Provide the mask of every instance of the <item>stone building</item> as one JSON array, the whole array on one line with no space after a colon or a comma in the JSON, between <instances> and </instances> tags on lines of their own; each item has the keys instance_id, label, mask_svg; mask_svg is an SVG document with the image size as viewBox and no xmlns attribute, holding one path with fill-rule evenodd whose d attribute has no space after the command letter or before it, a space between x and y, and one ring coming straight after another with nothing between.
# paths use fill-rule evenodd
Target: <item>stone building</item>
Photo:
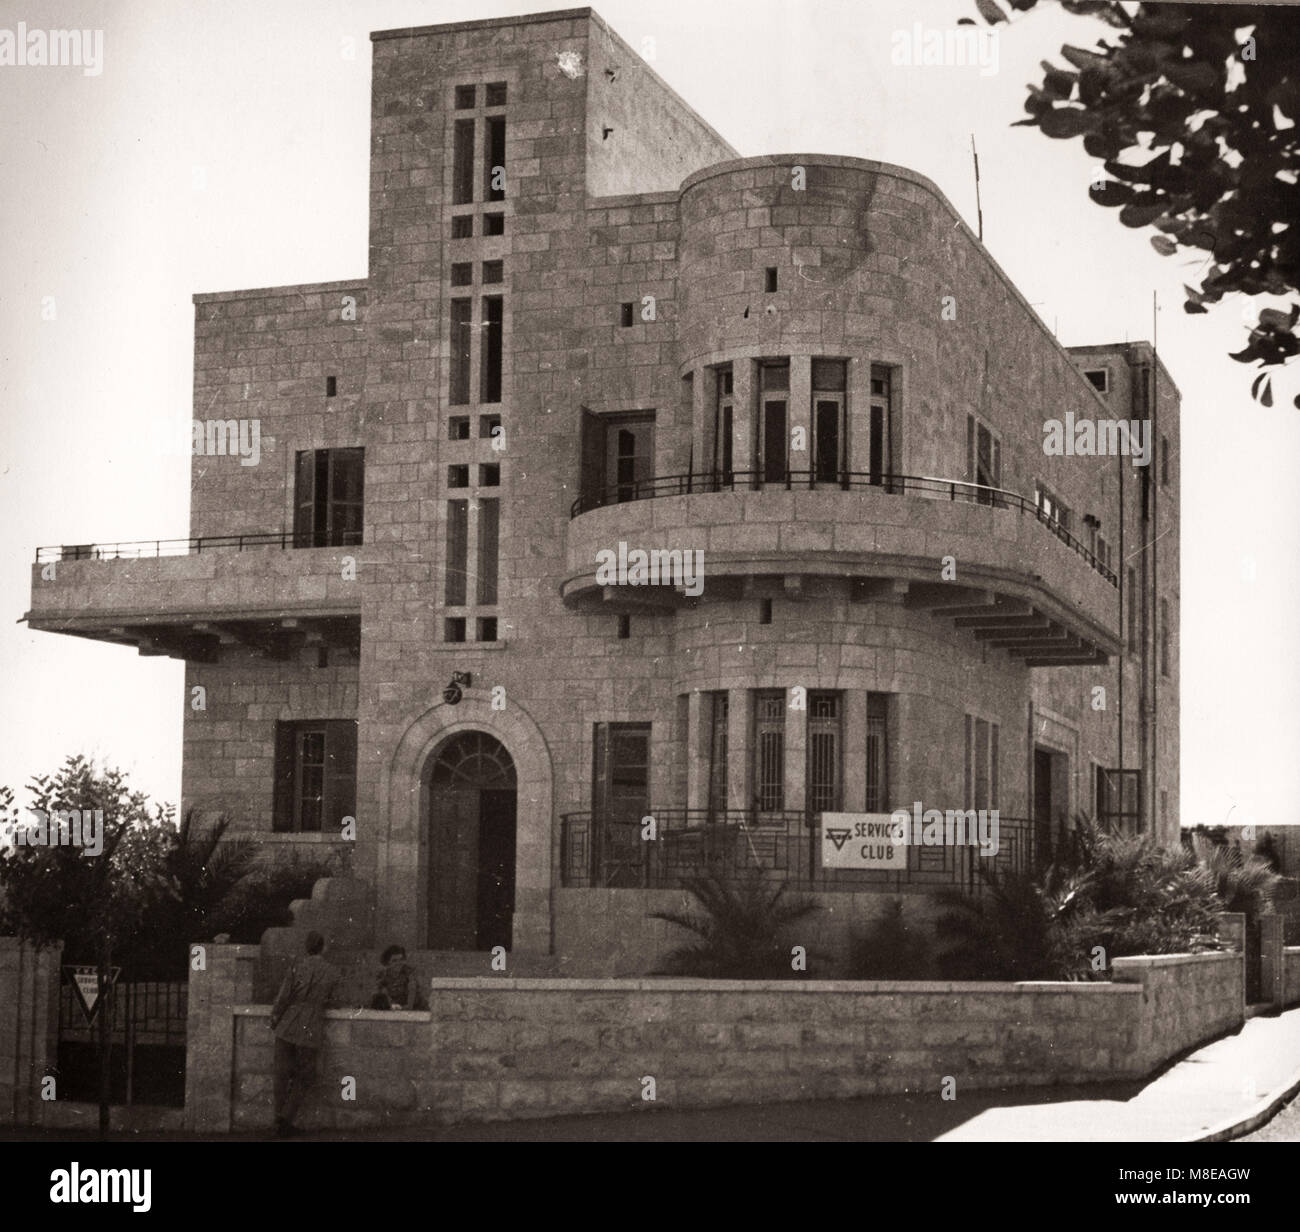
<instances>
[{"instance_id":1,"label":"stone building","mask_svg":"<svg viewBox=\"0 0 1300 1232\"><path fill-rule=\"evenodd\" d=\"M1063 349L933 183L901 166L808 153L742 158L589 9L373 34L370 266L366 280L196 295L191 538L171 545L45 548L33 571L31 627L107 640L186 660L183 804L220 812L283 856L349 846L354 879L371 897L355 943L473 952L499 945L573 971L644 970L645 912L708 861L733 870L757 859L863 916L886 897L970 878L969 851L911 849L902 871L822 869L817 850L822 813L997 808L1003 860L1021 860L1084 812L1173 841L1178 833L1179 391L1145 342ZM1112 448L1129 442L1117 422L1139 420L1155 444L1148 464L1088 449L1086 420ZM671 575L655 584L604 567L656 548ZM1054 419L1070 444L1050 453ZM312 918L330 922L328 886Z\"/></svg>"}]
</instances>

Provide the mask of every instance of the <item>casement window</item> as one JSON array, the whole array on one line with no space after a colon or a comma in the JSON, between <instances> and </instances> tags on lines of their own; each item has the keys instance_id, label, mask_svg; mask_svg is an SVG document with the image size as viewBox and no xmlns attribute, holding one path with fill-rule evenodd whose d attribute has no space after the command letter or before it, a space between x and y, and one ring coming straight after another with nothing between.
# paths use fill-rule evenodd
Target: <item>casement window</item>
<instances>
[{"instance_id":1,"label":"casement window","mask_svg":"<svg viewBox=\"0 0 1300 1232\"><path fill-rule=\"evenodd\" d=\"M1068 533L1072 526L1072 514L1070 509L1049 489L1040 483L1035 485L1035 502L1039 517L1050 525Z\"/></svg>"},{"instance_id":2,"label":"casement window","mask_svg":"<svg viewBox=\"0 0 1300 1232\"><path fill-rule=\"evenodd\" d=\"M295 490L294 547L360 546L363 537L364 448L350 448L298 451L296 455Z\"/></svg>"},{"instance_id":3,"label":"casement window","mask_svg":"<svg viewBox=\"0 0 1300 1232\"><path fill-rule=\"evenodd\" d=\"M811 365L813 418L812 425L813 480L819 483L847 482L847 366L846 361L814 358Z\"/></svg>"},{"instance_id":4,"label":"casement window","mask_svg":"<svg viewBox=\"0 0 1300 1232\"><path fill-rule=\"evenodd\" d=\"M453 127L452 188L452 205L471 204L474 199L474 163L475 123L473 119L456 120Z\"/></svg>"},{"instance_id":5,"label":"casement window","mask_svg":"<svg viewBox=\"0 0 1300 1232\"><path fill-rule=\"evenodd\" d=\"M592 507L644 498L649 495L654 473L654 411L601 415L584 410L581 423L581 492Z\"/></svg>"},{"instance_id":6,"label":"casement window","mask_svg":"<svg viewBox=\"0 0 1300 1232\"><path fill-rule=\"evenodd\" d=\"M838 811L842 808L842 698L837 691L812 691L807 696L807 765L806 769L807 807L811 812Z\"/></svg>"},{"instance_id":7,"label":"casement window","mask_svg":"<svg viewBox=\"0 0 1300 1232\"><path fill-rule=\"evenodd\" d=\"M468 501L461 499L447 502L444 602L448 607L464 606L467 601L468 529Z\"/></svg>"},{"instance_id":8,"label":"casement window","mask_svg":"<svg viewBox=\"0 0 1300 1232\"><path fill-rule=\"evenodd\" d=\"M505 200L504 171L506 152L506 120L504 116L490 116L485 119L484 142L484 201L497 202Z\"/></svg>"},{"instance_id":9,"label":"casement window","mask_svg":"<svg viewBox=\"0 0 1300 1232\"><path fill-rule=\"evenodd\" d=\"M867 699L866 780L866 812L879 813L887 811L888 793L887 712L888 699L886 694L869 693Z\"/></svg>"},{"instance_id":10,"label":"casement window","mask_svg":"<svg viewBox=\"0 0 1300 1232\"><path fill-rule=\"evenodd\" d=\"M593 735L592 804L594 820L593 851L594 867L605 886L612 887L643 886L648 845L641 839L641 820L649 811L649 779L651 723L605 723L594 724Z\"/></svg>"},{"instance_id":11,"label":"casement window","mask_svg":"<svg viewBox=\"0 0 1300 1232\"><path fill-rule=\"evenodd\" d=\"M481 605L490 606L498 603L499 539L499 520L500 500L496 498L481 498L478 502L477 602Z\"/></svg>"},{"instance_id":12,"label":"casement window","mask_svg":"<svg viewBox=\"0 0 1300 1232\"><path fill-rule=\"evenodd\" d=\"M973 415L967 415L967 480L984 488L999 488L1001 484L1001 442L993 431ZM981 491L974 496L979 503L996 504L995 492Z\"/></svg>"},{"instance_id":13,"label":"casement window","mask_svg":"<svg viewBox=\"0 0 1300 1232\"><path fill-rule=\"evenodd\" d=\"M753 718L755 759L755 803L759 812L775 812L785 808L784 784L784 753L786 710L786 695L784 690L762 690L755 693Z\"/></svg>"},{"instance_id":14,"label":"casement window","mask_svg":"<svg viewBox=\"0 0 1300 1232\"><path fill-rule=\"evenodd\" d=\"M734 445L733 438L734 416L734 378L732 369L728 367L715 370L716 394L714 425L714 447L713 470L722 484L731 484L734 469Z\"/></svg>"},{"instance_id":15,"label":"casement window","mask_svg":"<svg viewBox=\"0 0 1300 1232\"><path fill-rule=\"evenodd\" d=\"M1094 802L1097 821L1103 828L1126 834L1136 834L1142 831L1141 802L1141 771L1109 769L1097 766Z\"/></svg>"},{"instance_id":16,"label":"casement window","mask_svg":"<svg viewBox=\"0 0 1300 1232\"><path fill-rule=\"evenodd\" d=\"M894 386L893 369L884 365L872 364L870 382L871 397L870 402L868 460L869 483L880 486L890 469L890 435L892 431Z\"/></svg>"},{"instance_id":17,"label":"casement window","mask_svg":"<svg viewBox=\"0 0 1300 1232\"><path fill-rule=\"evenodd\" d=\"M344 819L356 815L357 724L355 720L277 721L275 737L275 787L273 811L273 829L278 832L326 833L336 836L341 835Z\"/></svg>"},{"instance_id":18,"label":"casement window","mask_svg":"<svg viewBox=\"0 0 1300 1232\"><path fill-rule=\"evenodd\" d=\"M999 807L999 724L971 715L965 715L965 808L990 809Z\"/></svg>"},{"instance_id":19,"label":"casement window","mask_svg":"<svg viewBox=\"0 0 1300 1232\"><path fill-rule=\"evenodd\" d=\"M487 296L482 299L482 328L480 385L479 400L484 403L497 403L501 401L502 391L503 345L503 298L499 296Z\"/></svg>"},{"instance_id":20,"label":"casement window","mask_svg":"<svg viewBox=\"0 0 1300 1232\"><path fill-rule=\"evenodd\" d=\"M763 363L760 367L759 420L758 426L759 468L762 483L783 483L787 482L789 437L788 416L790 381L789 361Z\"/></svg>"},{"instance_id":21,"label":"casement window","mask_svg":"<svg viewBox=\"0 0 1300 1232\"><path fill-rule=\"evenodd\" d=\"M729 697L727 691L713 691L706 695L710 728L708 792L708 811L711 816L725 811L728 805L728 743Z\"/></svg>"},{"instance_id":22,"label":"casement window","mask_svg":"<svg viewBox=\"0 0 1300 1232\"><path fill-rule=\"evenodd\" d=\"M450 301L450 357L449 400L452 405L465 405L471 401L470 383L472 335L473 331L472 312L472 300L468 298L455 298Z\"/></svg>"}]
</instances>

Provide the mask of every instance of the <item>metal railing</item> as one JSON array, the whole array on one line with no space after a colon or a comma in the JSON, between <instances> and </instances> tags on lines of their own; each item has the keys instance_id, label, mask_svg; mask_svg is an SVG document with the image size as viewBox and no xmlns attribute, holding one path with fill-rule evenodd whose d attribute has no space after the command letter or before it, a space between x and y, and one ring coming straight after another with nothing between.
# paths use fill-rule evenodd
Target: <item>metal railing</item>
<instances>
[{"instance_id":1,"label":"metal railing","mask_svg":"<svg viewBox=\"0 0 1300 1232\"><path fill-rule=\"evenodd\" d=\"M319 545L309 542L300 542L294 532L283 531L217 536L207 536L182 539L44 546L37 549L36 564L62 561L135 559L185 555L216 551L242 551L249 548L272 547L281 550L298 547L331 546L361 546L361 536L349 533L343 536L344 543L336 545Z\"/></svg>"},{"instance_id":2,"label":"metal railing","mask_svg":"<svg viewBox=\"0 0 1300 1232\"><path fill-rule=\"evenodd\" d=\"M571 504L571 518L596 509L634 501L663 497L724 492L771 490L852 490L877 489L892 495L924 494L941 499L1027 512L1076 553L1113 586L1118 586L1117 574L1080 541L1032 501L1017 492L981 484L938 477L843 471L829 477L806 470L786 472L781 479L765 478L762 471L705 472L662 476L610 485L581 495Z\"/></svg>"},{"instance_id":3,"label":"metal railing","mask_svg":"<svg viewBox=\"0 0 1300 1232\"><path fill-rule=\"evenodd\" d=\"M643 838L643 819L617 819L588 812L567 813L561 819L561 884L567 888L680 889L687 878L710 873L727 880L757 866L797 890L848 891L909 886L932 889L955 888L979 894L984 884L977 871L981 862L1003 871L1028 869L1040 858L1049 858L1053 842L1061 839L1050 823L999 816L998 851L985 857L977 846L908 846L906 870L829 869L821 867L821 814L792 810L777 811L650 808L645 812L655 820L655 839Z\"/></svg>"}]
</instances>

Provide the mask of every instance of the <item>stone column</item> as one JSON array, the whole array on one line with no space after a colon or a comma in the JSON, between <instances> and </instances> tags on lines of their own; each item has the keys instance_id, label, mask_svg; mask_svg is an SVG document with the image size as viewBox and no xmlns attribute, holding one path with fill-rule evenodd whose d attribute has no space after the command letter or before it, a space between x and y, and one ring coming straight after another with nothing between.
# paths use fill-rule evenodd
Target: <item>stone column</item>
<instances>
[{"instance_id":1,"label":"stone column","mask_svg":"<svg viewBox=\"0 0 1300 1232\"><path fill-rule=\"evenodd\" d=\"M753 780L752 763L753 759L750 690L742 688L731 688L728 694L728 808L749 810L753 804Z\"/></svg>"},{"instance_id":2,"label":"stone column","mask_svg":"<svg viewBox=\"0 0 1300 1232\"><path fill-rule=\"evenodd\" d=\"M234 1006L252 1003L260 949L257 945L221 945L213 943L195 943L202 953L204 968L196 971L196 947L192 945L188 989L186 1080L184 1124L187 1131L225 1133L231 1129L235 1031Z\"/></svg>"},{"instance_id":3,"label":"stone column","mask_svg":"<svg viewBox=\"0 0 1300 1232\"><path fill-rule=\"evenodd\" d=\"M864 474L869 471L870 457L870 408L871 404L870 381L871 361L869 357L859 357L848 360L847 383L847 414L848 430L847 466L850 471ZM884 461L885 470L890 470L888 457Z\"/></svg>"},{"instance_id":4,"label":"stone column","mask_svg":"<svg viewBox=\"0 0 1300 1232\"><path fill-rule=\"evenodd\" d=\"M785 808L799 810L806 809L807 692L804 696L804 705L798 709L791 708L790 703L794 695L791 689L786 690L786 715L784 749L785 761Z\"/></svg>"},{"instance_id":5,"label":"stone column","mask_svg":"<svg viewBox=\"0 0 1300 1232\"><path fill-rule=\"evenodd\" d=\"M57 1060L58 1004L62 942L39 949L15 937L0 937L0 1124L36 1126L42 1123L42 1079Z\"/></svg>"},{"instance_id":6,"label":"stone column","mask_svg":"<svg viewBox=\"0 0 1300 1232\"><path fill-rule=\"evenodd\" d=\"M693 689L688 696L687 775L687 808L692 809L703 809L707 807L708 797L708 751L710 734L711 702L699 689Z\"/></svg>"},{"instance_id":7,"label":"stone column","mask_svg":"<svg viewBox=\"0 0 1300 1232\"><path fill-rule=\"evenodd\" d=\"M692 451L691 470L693 475L703 475L711 471L715 431L714 416L716 405L717 371L711 368L701 367L695 371L692 383L692 416L691 431Z\"/></svg>"},{"instance_id":8,"label":"stone column","mask_svg":"<svg viewBox=\"0 0 1300 1232\"><path fill-rule=\"evenodd\" d=\"M811 377L811 357L807 355L795 355L790 360L789 420L788 425L790 470L809 472L813 470L813 451ZM804 449L796 452L792 446L796 432L802 428Z\"/></svg>"},{"instance_id":9,"label":"stone column","mask_svg":"<svg viewBox=\"0 0 1300 1232\"><path fill-rule=\"evenodd\" d=\"M842 760L843 790L843 809L848 812L863 812L866 806L867 691L860 688L843 691Z\"/></svg>"},{"instance_id":10,"label":"stone column","mask_svg":"<svg viewBox=\"0 0 1300 1232\"><path fill-rule=\"evenodd\" d=\"M756 366L752 359L736 359L733 364L733 465L737 471L755 472L757 466L757 455L755 446Z\"/></svg>"}]
</instances>

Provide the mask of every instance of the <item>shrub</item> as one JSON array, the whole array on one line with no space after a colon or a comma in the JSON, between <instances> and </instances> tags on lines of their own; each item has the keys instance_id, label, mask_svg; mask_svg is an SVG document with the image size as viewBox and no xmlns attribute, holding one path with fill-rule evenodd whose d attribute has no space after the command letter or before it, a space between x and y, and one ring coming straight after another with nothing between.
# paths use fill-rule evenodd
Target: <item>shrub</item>
<instances>
[{"instance_id":1,"label":"shrub","mask_svg":"<svg viewBox=\"0 0 1300 1232\"><path fill-rule=\"evenodd\" d=\"M852 978L872 980L920 980L928 977L932 963L928 940L916 925L910 925L905 921L903 900L900 896L889 902L883 915L871 923L863 935L853 939L850 952L850 970Z\"/></svg>"},{"instance_id":2,"label":"shrub","mask_svg":"<svg viewBox=\"0 0 1300 1232\"><path fill-rule=\"evenodd\" d=\"M786 882L776 883L765 877L763 869L755 868L727 881L713 874L691 878L684 883L703 915L686 912L654 912L649 918L666 920L694 934L696 940L667 953L653 974L726 979L777 979L798 977L791 965L791 947L785 943L786 928L819 910L815 904L804 900L785 900Z\"/></svg>"}]
</instances>

